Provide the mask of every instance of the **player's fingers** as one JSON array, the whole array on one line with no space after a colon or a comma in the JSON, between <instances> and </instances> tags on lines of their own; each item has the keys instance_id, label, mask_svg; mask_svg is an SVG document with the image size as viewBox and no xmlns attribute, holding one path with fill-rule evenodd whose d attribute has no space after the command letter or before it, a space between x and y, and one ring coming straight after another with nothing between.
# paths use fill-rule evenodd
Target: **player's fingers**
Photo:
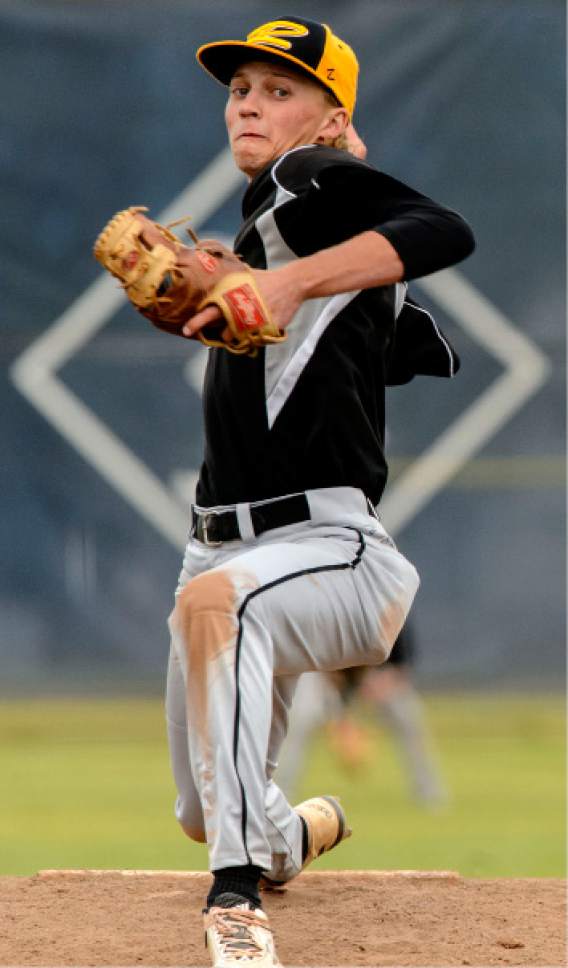
<instances>
[{"instance_id":1,"label":"player's fingers","mask_svg":"<svg viewBox=\"0 0 568 968\"><path fill-rule=\"evenodd\" d=\"M156 245L164 243L164 236L159 227L150 220L144 217L139 217L140 221L143 222L143 227L139 237L142 243L146 248L151 249L155 247Z\"/></svg>"},{"instance_id":2,"label":"player's fingers","mask_svg":"<svg viewBox=\"0 0 568 968\"><path fill-rule=\"evenodd\" d=\"M352 123L350 123L345 131L345 135L347 143L347 150L359 159L364 160L367 155L367 147L358 134Z\"/></svg>"},{"instance_id":3,"label":"player's fingers","mask_svg":"<svg viewBox=\"0 0 568 968\"><path fill-rule=\"evenodd\" d=\"M218 322L223 318L221 311L215 306L207 306L188 320L184 325L182 330L182 334L190 338L204 327L213 323Z\"/></svg>"}]
</instances>

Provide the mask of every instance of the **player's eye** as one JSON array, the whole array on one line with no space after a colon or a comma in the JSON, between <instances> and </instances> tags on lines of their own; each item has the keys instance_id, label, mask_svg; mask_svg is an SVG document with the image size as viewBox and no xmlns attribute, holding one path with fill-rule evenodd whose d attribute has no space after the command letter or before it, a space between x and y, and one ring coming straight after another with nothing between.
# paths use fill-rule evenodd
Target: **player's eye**
<instances>
[{"instance_id":1,"label":"player's eye","mask_svg":"<svg viewBox=\"0 0 568 968\"><path fill-rule=\"evenodd\" d=\"M242 86L235 86L231 88L231 94L236 97L244 98L248 94L249 88Z\"/></svg>"},{"instance_id":2,"label":"player's eye","mask_svg":"<svg viewBox=\"0 0 568 968\"><path fill-rule=\"evenodd\" d=\"M290 93L288 89L280 87L278 87L273 90L274 95L279 99L283 99L287 97Z\"/></svg>"}]
</instances>

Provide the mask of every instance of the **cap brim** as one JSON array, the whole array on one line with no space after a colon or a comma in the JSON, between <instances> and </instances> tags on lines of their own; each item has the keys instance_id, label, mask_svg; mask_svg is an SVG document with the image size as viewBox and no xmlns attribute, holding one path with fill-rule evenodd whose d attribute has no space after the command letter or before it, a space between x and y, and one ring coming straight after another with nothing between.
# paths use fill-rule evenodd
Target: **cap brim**
<instances>
[{"instance_id":1,"label":"cap brim","mask_svg":"<svg viewBox=\"0 0 568 968\"><path fill-rule=\"evenodd\" d=\"M330 90L321 80L315 71L294 56L280 51L268 51L264 46L242 41L221 41L204 45L198 49L196 56L198 61L203 68L217 80L225 86L229 85L236 69L246 61L265 60L278 63L283 60L290 63L300 73L314 80L324 88Z\"/></svg>"}]
</instances>

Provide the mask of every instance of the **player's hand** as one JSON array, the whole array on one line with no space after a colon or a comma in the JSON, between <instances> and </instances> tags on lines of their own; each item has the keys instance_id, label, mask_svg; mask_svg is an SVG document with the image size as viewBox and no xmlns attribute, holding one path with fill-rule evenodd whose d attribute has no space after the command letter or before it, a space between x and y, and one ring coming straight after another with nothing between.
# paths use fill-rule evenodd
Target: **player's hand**
<instances>
[{"instance_id":1,"label":"player's hand","mask_svg":"<svg viewBox=\"0 0 568 968\"><path fill-rule=\"evenodd\" d=\"M367 155L367 147L358 134L352 123L351 122L345 130L344 135L346 142L346 150L363 161Z\"/></svg>"},{"instance_id":2,"label":"player's hand","mask_svg":"<svg viewBox=\"0 0 568 968\"><path fill-rule=\"evenodd\" d=\"M282 329L286 328L301 305L303 300L299 292L290 283L289 275L286 271L287 267L275 270L252 270L256 282L275 323ZM192 338L204 327L222 319L222 315L216 306L208 306L188 320L182 331L185 336Z\"/></svg>"},{"instance_id":3,"label":"player's hand","mask_svg":"<svg viewBox=\"0 0 568 968\"><path fill-rule=\"evenodd\" d=\"M284 329L289 325L296 313L302 305L303 299L296 275L299 266L299 262L292 263L275 270L253 270L256 282L262 294L277 325Z\"/></svg>"},{"instance_id":4,"label":"player's hand","mask_svg":"<svg viewBox=\"0 0 568 968\"><path fill-rule=\"evenodd\" d=\"M195 337L198 332L203 328L213 323L218 323L223 317L219 309L215 306L207 306L188 320L184 325L182 329L183 335L189 338ZM228 328L226 328L223 334L223 338L227 338Z\"/></svg>"}]
</instances>

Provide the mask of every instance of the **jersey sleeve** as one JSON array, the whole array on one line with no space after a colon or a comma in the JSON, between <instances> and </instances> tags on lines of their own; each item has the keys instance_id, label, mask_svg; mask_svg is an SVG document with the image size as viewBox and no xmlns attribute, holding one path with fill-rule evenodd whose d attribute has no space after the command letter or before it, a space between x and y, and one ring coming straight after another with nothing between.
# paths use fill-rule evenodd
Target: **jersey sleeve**
<instances>
[{"instance_id":1,"label":"jersey sleeve","mask_svg":"<svg viewBox=\"0 0 568 968\"><path fill-rule=\"evenodd\" d=\"M410 281L460 262L474 252L475 242L472 230L460 214L411 189L386 174L380 174L382 191L378 207L378 218L374 228L390 242L404 264L404 280Z\"/></svg>"},{"instance_id":2,"label":"jersey sleeve","mask_svg":"<svg viewBox=\"0 0 568 968\"><path fill-rule=\"evenodd\" d=\"M313 233L320 237L320 245L313 238L308 240L313 252L324 244L328 246L344 241L365 230L374 230L383 235L394 247L404 265L404 280L409 281L458 263L474 251L475 243L472 231L462 216L344 151L315 147L305 151L290 152L276 173L277 181L285 191L295 195L303 194Z\"/></svg>"}]
</instances>

